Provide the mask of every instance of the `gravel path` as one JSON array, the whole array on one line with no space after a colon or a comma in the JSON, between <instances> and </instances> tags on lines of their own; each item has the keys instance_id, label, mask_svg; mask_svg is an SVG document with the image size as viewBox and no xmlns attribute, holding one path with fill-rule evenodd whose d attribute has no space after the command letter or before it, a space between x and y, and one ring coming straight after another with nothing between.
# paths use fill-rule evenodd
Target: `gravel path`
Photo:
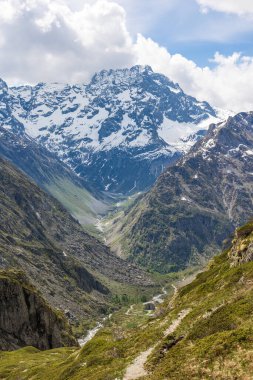
<instances>
[{"instance_id":1,"label":"gravel path","mask_svg":"<svg viewBox=\"0 0 253 380\"><path fill-rule=\"evenodd\" d=\"M156 344L140 354L133 362L133 363L129 365L123 378L123 380L135 380L145 376L149 373L145 370L145 364L148 358L152 351L156 348L158 344ZM164 332L164 336L166 336L173 333L179 326L183 319L189 314L190 310L191 309L187 309L181 311L178 316Z\"/></svg>"},{"instance_id":2,"label":"gravel path","mask_svg":"<svg viewBox=\"0 0 253 380\"><path fill-rule=\"evenodd\" d=\"M123 380L132 380L137 379L146 375L147 373L144 367L148 357L151 353L154 348L153 346L146 351L142 352L127 369L125 374Z\"/></svg>"}]
</instances>

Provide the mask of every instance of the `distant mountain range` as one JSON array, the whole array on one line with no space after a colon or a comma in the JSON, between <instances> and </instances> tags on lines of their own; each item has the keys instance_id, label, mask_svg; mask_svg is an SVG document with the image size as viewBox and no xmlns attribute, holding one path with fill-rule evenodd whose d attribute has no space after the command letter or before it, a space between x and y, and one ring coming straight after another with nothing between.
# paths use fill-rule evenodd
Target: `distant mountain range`
<instances>
[{"instance_id":1,"label":"distant mountain range","mask_svg":"<svg viewBox=\"0 0 253 380\"><path fill-rule=\"evenodd\" d=\"M198 101L194 98L185 94L181 88L163 75L154 73L149 66L135 66L129 69L102 71L94 75L90 83L86 85L49 84L43 83L33 86L8 87L4 81L0 81L0 126L19 135L26 134L54 153L90 185L99 190L120 193L131 193L146 189L153 184L164 168L189 149L204 134L210 123L224 119L227 115L211 107L208 103Z\"/></svg>"},{"instance_id":2,"label":"distant mountain range","mask_svg":"<svg viewBox=\"0 0 253 380\"><path fill-rule=\"evenodd\" d=\"M162 271L178 270L188 266L201 263L220 249L224 239L228 237L234 228L253 217L253 112L248 113L241 113L217 125L211 125L205 138L195 144L189 152L174 165L168 168L159 178L153 189L136 202L123 219L120 215L118 231L120 237L117 244L121 238L123 252L132 260L146 266Z\"/></svg>"}]
</instances>

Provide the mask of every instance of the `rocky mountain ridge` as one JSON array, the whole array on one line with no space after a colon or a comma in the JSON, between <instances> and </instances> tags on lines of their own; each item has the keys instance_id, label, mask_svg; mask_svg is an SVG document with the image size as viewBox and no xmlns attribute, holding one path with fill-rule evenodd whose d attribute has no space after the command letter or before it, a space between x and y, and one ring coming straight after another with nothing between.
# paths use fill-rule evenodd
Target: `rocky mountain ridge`
<instances>
[{"instance_id":1,"label":"rocky mountain ridge","mask_svg":"<svg viewBox=\"0 0 253 380\"><path fill-rule=\"evenodd\" d=\"M135 66L129 69L102 71L94 75L90 83L86 85L40 84L33 86L8 87L4 81L0 82L0 126L19 134L24 132L45 146L67 164L80 176L84 178L97 189L114 192L130 193L145 189L152 184L165 167L190 148L199 137L204 135L209 124L220 119L219 112L205 102L200 102L184 93L182 89L163 75L155 73L147 66Z\"/></svg>"},{"instance_id":2,"label":"rocky mountain ridge","mask_svg":"<svg viewBox=\"0 0 253 380\"><path fill-rule=\"evenodd\" d=\"M162 271L178 270L188 266L202 263L219 249L224 239L228 237L235 227L246 222L253 216L253 175L252 171L253 163L253 112L248 113L241 113L220 124L211 126L205 138L195 144L193 148L181 159L174 165L168 168L159 178L153 189L144 196L126 215L120 222L121 226L122 248L131 259L145 266L149 266Z\"/></svg>"},{"instance_id":3,"label":"rocky mountain ridge","mask_svg":"<svg viewBox=\"0 0 253 380\"><path fill-rule=\"evenodd\" d=\"M93 188L83 179L78 176L53 153L49 151L35 140L24 133L15 133L0 126L0 155L4 158L10 161L19 169L25 173L40 187L48 192L63 204L74 217L79 220L82 225L95 223L99 214L103 214L109 207L108 200L105 200L104 195L98 192Z\"/></svg>"}]
</instances>

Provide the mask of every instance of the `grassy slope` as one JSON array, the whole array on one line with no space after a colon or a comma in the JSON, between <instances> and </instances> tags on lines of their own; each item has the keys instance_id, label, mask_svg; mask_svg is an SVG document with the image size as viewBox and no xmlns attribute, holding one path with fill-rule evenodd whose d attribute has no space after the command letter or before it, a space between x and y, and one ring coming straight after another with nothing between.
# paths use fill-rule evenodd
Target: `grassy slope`
<instances>
[{"instance_id":1,"label":"grassy slope","mask_svg":"<svg viewBox=\"0 0 253 380\"><path fill-rule=\"evenodd\" d=\"M152 327L146 329L148 317L143 314L142 307L135 306L136 315L125 316L126 308L115 314L100 333L81 350L73 349L63 349L48 351L47 355L43 352L36 351L29 348L17 351L11 355L5 352L0 354L0 378L13 379L20 375L19 379L68 379L111 380L121 376L124 372L127 363L133 359L138 351L142 351L155 341L160 334L158 328Z\"/></svg>"},{"instance_id":2,"label":"grassy slope","mask_svg":"<svg viewBox=\"0 0 253 380\"><path fill-rule=\"evenodd\" d=\"M184 337L179 343L165 353L161 353L163 347L172 337L165 338L155 352L149 362L150 368L153 374L149 379L183 379L187 377L193 379L244 379L249 372L252 365L250 360L253 335L252 322L253 305L252 300L253 291L252 287L253 273L253 263L244 264L240 267L230 268L227 258L227 252L214 260L209 270L199 275L193 283L181 290L180 294L176 301L171 317L175 317L182 310L190 307L191 311L181 324L173 338Z\"/></svg>"},{"instance_id":3,"label":"grassy slope","mask_svg":"<svg viewBox=\"0 0 253 380\"><path fill-rule=\"evenodd\" d=\"M71 349L56 350L42 353L28 348L12 353L2 353L0 357L0 377L13 380L18 374L20 379L46 379L65 380L69 379L110 380L117 378L121 379L128 364L141 352L150 347L156 346L147 362L150 373L146 378L154 380L165 379L253 379L253 352L252 348L253 336L253 261L236 264L235 256L241 258L253 240L253 222L241 236L237 235L232 250L214 258L210 263L206 271L198 275L192 283L182 288L173 302L167 301L161 308L155 319L150 318L143 313L140 306L135 306L134 310L136 314L125 315L122 310L115 314L102 331L81 350ZM181 311L190 309L189 313L181 323L172 336L164 336L164 332L177 317ZM179 337L179 342L175 344Z\"/></svg>"},{"instance_id":4,"label":"grassy slope","mask_svg":"<svg viewBox=\"0 0 253 380\"><path fill-rule=\"evenodd\" d=\"M137 203L138 204L143 195L142 193L138 193L134 195L129 197L128 197L121 201L115 204L116 206L111 213L108 214L106 218L103 219L103 223L104 235L106 239L106 243L115 254L120 257L127 259L129 255L128 254L128 250L124 243L124 237L122 231L123 224L125 220L125 216L131 208L133 206ZM129 231L131 224L131 220L128 220L129 223L128 228ZM126 233L126 227L124 231Z\"/></svg>"},{"instance_id":5,"label":"grassy slope","mask_svg":"<svg viewBox=\"0 0 253 380\"><path fill-rule=\"evenodd\" d=\"M73 182L67 179L59 178L52 182L45 184L46 190L55 198L79 221L81 225L85 226L96 222L97 216L99 214L103 214L108 210L109 206L92 196L92 194L85 189L80 187Z\"/></svg>"}]
</instances>

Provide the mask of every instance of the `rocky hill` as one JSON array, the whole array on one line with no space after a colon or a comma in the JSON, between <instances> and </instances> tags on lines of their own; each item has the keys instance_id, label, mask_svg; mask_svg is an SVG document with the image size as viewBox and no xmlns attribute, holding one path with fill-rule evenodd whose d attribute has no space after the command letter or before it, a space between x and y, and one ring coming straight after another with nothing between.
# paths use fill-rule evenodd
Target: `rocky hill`
<instances>
[{"instance_id":1,"label":"rocky hill","mask_svg":"<svg viewBox=\"0 0 253 380\"><path fill-rule=\"evenodd\" d=\"M0 158L0 268L16 267L23 270L40 291L50 304L63 310L69 310L68 314L73 316L76 321L98 312L103 312L110 299L110 289L104 284L119 286L119 284L129 286L149 286L153 284L146 274L133 265L127 264L122 260L114 256L107 247L94 238L85 233L80 224L62 207L60 203L40 189L23 174L14 168L11 164Z\"/></svg>"},{"instance_id":2,"label":"rocky hill","mask_svg":"<svg viewBox=\"0 0 253 380\"><path fill-rule=\"evenodd\" d=\"M143 265L162 271L172 271L181 269L191 265L202 263L220 248L224 239L228 237L235 227L246 222L253 214L253 171L253 113L241 113L220 124L211 126L205 138L197 143L187 154L174 165L166 170L159 178L153 189L149 192L125 215L125 219L120 216L119 223L122 227L119 231L122 249L130 259Z\"/></svg>"},{"instance_id":3,"label":"rocky hill","mask_svg":"<svg viewBox=\"0 0 253 380\"><path fill-rule=\"evenodd\" d=\"M0 350L4 350L8 351L27 346L32 346L42 350L46 350L66 346L78 346L77 342L71 333L71 329L65 317L58 311L54 311L45 301L32 285L28 281L22 272L16 271L0 271Z\"/></svg>"},{"instance_id":4,"label":"rocky hill","mask_svg":"<svg viewBox=\"0 0 253 380\"><path fill-rule=\"evenodd\" d=\"M19 134L25 132L56 154L80 176L86 179L91 185L100 190L122 193L136 192L145 189L151 185L166 166L187 150L204 133L211 121L219 120L219 112L205 102L200 102L184 93L182 89L163 75L154 73L150 67L135 66L131 69L103 71L94 75L90 83L85 85L69 85L40 83L34 87L28 86L13 87L9 88L5 82L0 82L0 126Z\"/></svg>"}]
</instances>

